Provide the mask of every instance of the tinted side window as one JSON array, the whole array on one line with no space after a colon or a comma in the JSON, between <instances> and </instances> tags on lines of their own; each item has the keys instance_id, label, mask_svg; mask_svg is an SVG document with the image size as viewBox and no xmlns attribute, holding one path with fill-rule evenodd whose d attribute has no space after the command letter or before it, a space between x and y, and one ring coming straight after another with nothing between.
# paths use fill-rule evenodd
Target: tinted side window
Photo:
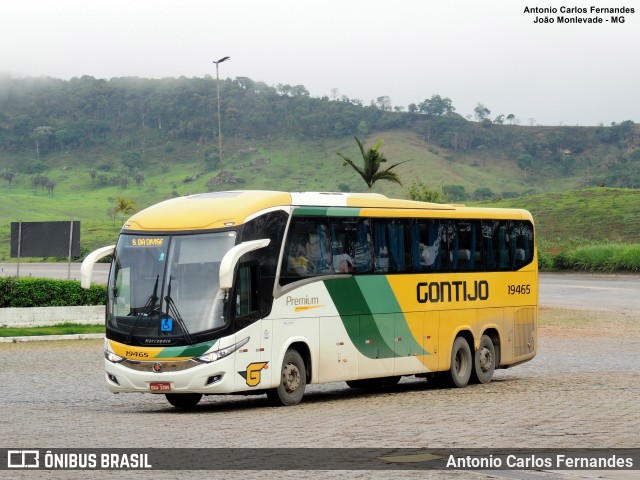
<instances>
[{"instance_id":1,"label":"tinted side window","mask_svg":"<svg viewBox=\"0 0 640 480\"><path fill-rule=\"evenodd\" d=\"M513 268L515 270L519 269L528 264L533 260L534 248L534 244L533 227L531 223L526 221L511 222L510 240L511 244L510 250Z\"/></svg>"},{"instance_id":2,"label":"tinted side window","mask_svg":"<svg viewBox=\"0 0 640 480\"><path fill-rule=\"evenodd\" d=\"M334 273L370 273L372 270L372 254L370 224L370 220L357 217L348 218L340 217L330 218L332 264Z\"/></svg>"},{"instance_id":3,"label":"tinted side window","mask_svg":"<svg viewBox=\"0 0 640 480\"><path fill-rule=\"evenodd\" d=\"M482 237L481 233L480 222L476 220L458 220L450 222L450 227L448 231L450 238L449 246L450 250L450 255L451 271L473 271L484 270L484 262L482 252Z\"/></svg>"},{"instance_id":4,"label":"tinted side window","mask_svg":"<svg viewBox=\"0 0 640 480\"><path fill-rule=\"evenodd\" d=\"M333 273L330 236L330 231L328 227L328 219L323 217L299 217L293 219L289 228L288 237L286 242L281 270L281 284L286 284L306 277Z\"/></svg>"},{"instance_id":5,"label":"tinted side window","mask_svg":"<svg viewBox=\"0 0 640 480\"><path fill-rule=\"evenodd\" d=\"M486 220L482 220L482 233L484 248L485 266L487 270L511 270L511 258L509 246L509 221Z\"/></svg>"},{"instance_id":6,"label":"tinted side window","mask_svg":"<svg viewBox=\"0 0 640 480\"><path fill-rule=\"evenodd\" d=\"M411 253L414 272L433 272L448 271L449 265L447 257L445 228L439 219L419 219L410 226L411 236Z\"/></svg>"},{"instance_id":7,"label":"tinted side window","mask_svg":"<svg viewBox=\"0 0 640 480\"><path fill-rule=\"evenodd\" d=\"M404 220L378 219L373 219L373 239L374 267L376 273L399 273L411 271L411 246L409 222Z\"/></svg>"}]
</instances>

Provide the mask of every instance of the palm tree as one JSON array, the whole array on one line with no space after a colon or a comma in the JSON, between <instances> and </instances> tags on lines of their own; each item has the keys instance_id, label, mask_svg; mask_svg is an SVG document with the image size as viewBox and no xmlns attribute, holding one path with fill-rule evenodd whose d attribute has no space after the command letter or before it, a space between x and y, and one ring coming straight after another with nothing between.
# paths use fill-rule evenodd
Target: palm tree
<instances>
[{"instance_id":1,"label":"palm tree","mask_svg":"<svg viewBox=\"0 0 640 480\"><path fill-rule=\"evenodd\" d=\"M135 213L137 210L135 200L129 199L119 196L116 199L116 206L112 209L110 209L114 225L115 227L115 220L118 213L122 213L124 215Z\"/></svg>"},{"instance_id":2,"label":"palm tree","mask_svg":"<svg viewBox=\"0 0 640 480\"><path fill-rule=\"evenodd\" d=\"M357 137L354 137L359 147L363 159L364 167L357 166L350 158L338 152L337 153L344 161L343 166L350 165L363 179L370 190L376 181L381 180L390 181L402 185L397 173L390 170L405 162L397 163L383 170L380 170L380 165L388 160L378 150L383 141L379 139L374 146L365 152L363 145Z\"/></svg>"}]
</instances>

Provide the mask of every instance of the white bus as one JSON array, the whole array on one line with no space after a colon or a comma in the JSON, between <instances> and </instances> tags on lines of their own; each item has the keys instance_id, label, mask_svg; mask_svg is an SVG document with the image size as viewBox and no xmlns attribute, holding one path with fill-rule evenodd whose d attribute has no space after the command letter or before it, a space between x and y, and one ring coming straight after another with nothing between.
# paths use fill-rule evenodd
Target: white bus
<instances>
[{"instance_id":1,"label":"white bus","mask_svg":"<svg viewBox=\"0 0 640 480\"><path fill-rule=\"evenodd\" d=\"M301 401L307 384L342 381L355 388L394 384L403 376L413 375L464 387L470 382L489 383L496 368L504 368L532 359L537 349L538 277L533 218L524 210L475 208L392 199L376 194L231 191L195 195L167 200L134 214L124 225L115 246L104 247L88 255L82 266L82 285L88 287L94 262L113 253L106 305L105 371L107 387L113 392L163 393L174 407L194 407L203 395L265 393L274 404L295 405Z\"/></svg>"}]
</instances>

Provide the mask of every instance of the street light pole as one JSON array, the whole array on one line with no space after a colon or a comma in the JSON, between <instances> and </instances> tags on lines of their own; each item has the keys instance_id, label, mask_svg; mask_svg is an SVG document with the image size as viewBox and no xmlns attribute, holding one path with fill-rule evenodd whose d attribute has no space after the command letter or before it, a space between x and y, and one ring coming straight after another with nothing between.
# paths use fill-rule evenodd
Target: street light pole
<instances>
[{"instance_id":1,"label":"street light pole","mask_svg":"<svg viewBox=\"0 0 640 480\"><path fill-rule=\"evenodd\" d=\"M228 55L216 61L212 61L216 66L216 75L217 97L217 107L218 129L218 135L219 157L220 171L221 185L224 185L223 166L222 140L221 123L220 97L219 84L219 70L218 65L223 62L230 59Z\"/></svg>"}]
</instances>

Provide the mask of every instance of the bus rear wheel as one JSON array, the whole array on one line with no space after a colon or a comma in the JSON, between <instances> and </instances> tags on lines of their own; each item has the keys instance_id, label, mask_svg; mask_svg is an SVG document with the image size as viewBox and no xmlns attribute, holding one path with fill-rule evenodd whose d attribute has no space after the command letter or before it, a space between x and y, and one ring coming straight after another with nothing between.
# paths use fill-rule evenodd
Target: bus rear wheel
<instances>
[{"instance_id":1,"label":"bus rear wheel","mask_svg":"<svg viewBox=\"0 0 640 480\"><path fill-rule=\"evenodd\" d=\"M451 355L451 366L447 376L448 383L452 386L462 388L466 386L470 379L473 368L473 359L469 345L465 338L461 337L457 337L454 342Z\"/></svg>"},{"instance_id":2,"label":"bus rear wheel","mask_svg":"<svg viewBox=\"0 0 640 480\"><path fill-rule=\"evenodd\" d=\"M304 361L299 353L295 350L289 349L285 354L283 361L281 373L281 380L278 387L267 391L267 396L273 405L278 406L292 406L300 403L304 394L306 383L306 369Z\"/></svg>"},{"instance_id":3,"label":"bus rear wheel","mask_svg":"<svg viewBox=\"0 0 640 480\"><path fill-rule=\"evenodd\" d=\"M475 353L474 363L474 367L472 375L472 382L484 384L490 382L494 373L496 360L495 355L495 348L493 342L490 337L486 335L482 335L478 349Z\"/></svg>"},{"instance_id":4,"label":"bus rear wheel","mask_svg":"<svg viewBox=\"0 0 640 480\"><path fill-rule=\"evenodd\" d=\"M194 407L198 404L202 397L202 394L190 393L189 394L185 393L186 394L165 394L168 401L171 405L177 408L189 409Z\"/></svg>"}]
</instances>

